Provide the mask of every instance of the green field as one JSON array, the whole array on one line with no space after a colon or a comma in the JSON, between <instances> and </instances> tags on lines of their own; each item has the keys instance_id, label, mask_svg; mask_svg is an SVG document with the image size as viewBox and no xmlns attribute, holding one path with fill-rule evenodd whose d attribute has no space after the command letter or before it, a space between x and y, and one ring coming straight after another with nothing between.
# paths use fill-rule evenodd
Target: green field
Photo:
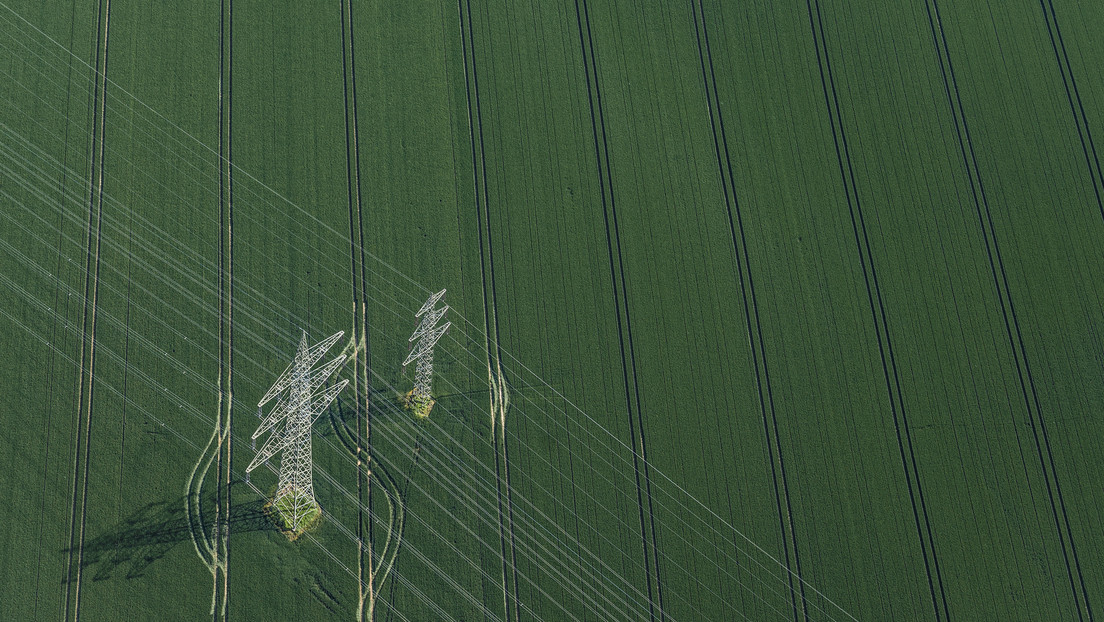
<instances>
[{"instance_id":1,"label":"green field","mask_svg":"<svg viewBox=\"0 0 1104 622\"><path fill-rule=\"evenodd\" d=\"M125 0L68 3L0 1L0 620L831 620L1094 620L1104 615L1104 421L1104 12L1104 4L1080 0L846 2L521 0L296 3L226 0L148 6ZM279 458L248 474L261 397L292 358L303 330L315 341L344 330L332 353L350 356L336 377L351 383L313 425L314 486L322 520L292 540L271 517ZM427 418L403 406L415 369L402 367L423 301L444 287L452 326L435 349L434 404Z\"/></svg>"}]
</instances>

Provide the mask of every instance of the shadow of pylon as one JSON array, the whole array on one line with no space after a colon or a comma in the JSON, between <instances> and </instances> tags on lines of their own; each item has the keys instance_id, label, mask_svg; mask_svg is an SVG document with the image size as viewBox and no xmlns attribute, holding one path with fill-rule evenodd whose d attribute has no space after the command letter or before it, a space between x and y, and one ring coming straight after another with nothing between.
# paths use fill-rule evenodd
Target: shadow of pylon
<instances>
[{"instance_id":1,"label":"shadow of pylon","mask_svg":"<svg viewBox=\"0 0 1104 622\"><path fill-rule=\"evenodd\" d=\"M184 499L154 502L146 505L109 530L84 543L81 567L94 570L93 581L111 579L121 568L126 567L124 578L129 579L140 578L149 566L164 556L176 545L190 540L190 525L184 511ZM265 531L279 531L263 510L263 499L232 504L227 522L232 537L236 534Z\"/></svg>"}]
</instances>

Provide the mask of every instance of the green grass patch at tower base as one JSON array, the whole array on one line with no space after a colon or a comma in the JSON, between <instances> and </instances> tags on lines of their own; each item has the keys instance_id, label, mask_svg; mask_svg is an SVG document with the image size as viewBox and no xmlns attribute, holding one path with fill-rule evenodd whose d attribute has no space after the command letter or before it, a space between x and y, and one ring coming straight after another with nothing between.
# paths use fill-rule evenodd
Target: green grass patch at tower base
<instances>
[{"instance_id":1,"label":"green grass patch at tower base","mask_svg":"<svg viewBox=\"0 0 1104 622\"><path fill-rule=\"evenodd\" d=\"M298 499L293 495L284 495L278 497L274 496L264 506L264 512L290 541L294 541L304 533L313 529L320 523L323 515L321 508L314 499ZM298 528L296 524L295 517L297 508L300 515Z\"/></svg>"},{"instance_id":2,"label":"green grass patch at tower base","mask_svg":"<svg viewBox=\"0 0 1104 622\"><path fill-rule=\"evenodd\" d=\"M437 401L429 397L417 396L413 390L403 395L402 402L404 408L412 413L419 419L425 419L429 417L430 412Z\"/></svg>"}]
</instances>

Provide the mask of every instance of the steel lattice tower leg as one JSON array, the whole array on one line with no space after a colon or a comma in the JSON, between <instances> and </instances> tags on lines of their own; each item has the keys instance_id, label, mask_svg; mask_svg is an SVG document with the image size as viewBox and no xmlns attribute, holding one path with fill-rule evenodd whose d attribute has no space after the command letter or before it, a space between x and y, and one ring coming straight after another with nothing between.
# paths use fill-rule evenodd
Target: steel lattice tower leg
<instances>
[{"instance_id":1,"label":"steel lattice tower leg","mask_svg":"<svg viewBox=\"0 0 1104 622\"><path fill-rule=\"evenodd\" d=\"M258 404L259 408L278 396L282 396L253 435L254 439L270 429L273 433L247 469L247 473L264 464L275 454L282 451L279 472L279 482L272 504L283 520L288 531L297 536L320 515L321 510L314 496L313 488L311 427L314 421L327 407L349 381L343 381L316 393L319 388L341 365L346 357L342 355L315 370L310 369L344 333L338 333L312 347L307 346L307 337L304 331L295 359ZM282 430L277 428L280 422L284 423Z\"/></svg>"},{"instance_id":2,"label":"steel lattice tower leg","mask_svg":"<svg viewBox=\"0 0 1104 622\"><path fill-rule=\"evenodd\" d=\"M407 396L406 405L418 417L427 417L434 404L432 393L433 361L433 348L452 323L450 321L439 327L436 326L448 310L448 304L438 310L433 308L436 303L443 298L446 290L442 290L430 297L415 316L423 318L408 341L416 342L403 364L404 368L413 361L417 361L414 387Z\"/></svg>"}]
</instances>

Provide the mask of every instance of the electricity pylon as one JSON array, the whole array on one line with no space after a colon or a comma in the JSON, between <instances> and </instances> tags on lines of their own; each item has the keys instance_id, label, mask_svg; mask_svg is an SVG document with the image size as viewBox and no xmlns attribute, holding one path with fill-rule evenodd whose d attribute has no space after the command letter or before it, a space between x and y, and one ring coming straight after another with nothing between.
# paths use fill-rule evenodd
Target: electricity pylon
<instances>
[{"instance_id":1,"label":"electricity pylon","mask_svg":"<svg viewBox=\"0 0 1104 622\"><path fill-rule=\"evenodd\" d=\"M282 451L277 490L271 504L280 515L289 531L299 534L317 518L320 512L313 490L311 426L347 384L346 380L319 391L320 386L341 366L347 356L342 355L312 371L311 367L320 360L327 350L344 335L342 331L308 348L307 335L304 330L295 358L258 403L258 409L280 395L271 412L263 419L252 436L254 440L271 429L271 435L246 470L246 474L266 462L277 453Z\"/></svg>"},{"instance_id":2,"label":"electricity pylon","mask_svg":"<svg viewBox=\"0 0 1104 622\"><path fill-rule=\"evenodd\" d=\"M408 341L416 342L403 364L404 368L412 362L417 361L414 388L406 396L406 405L417 417L426 418L435 403L432 397L433 357L433 348L450 326L450 321L438 327L437 323L443 318L448 309L448 304L438 310L433 308L436 303L442 299L446 291L444 289L430 296L415 316L423 318Z\"/></svg>"}]
</instances>

